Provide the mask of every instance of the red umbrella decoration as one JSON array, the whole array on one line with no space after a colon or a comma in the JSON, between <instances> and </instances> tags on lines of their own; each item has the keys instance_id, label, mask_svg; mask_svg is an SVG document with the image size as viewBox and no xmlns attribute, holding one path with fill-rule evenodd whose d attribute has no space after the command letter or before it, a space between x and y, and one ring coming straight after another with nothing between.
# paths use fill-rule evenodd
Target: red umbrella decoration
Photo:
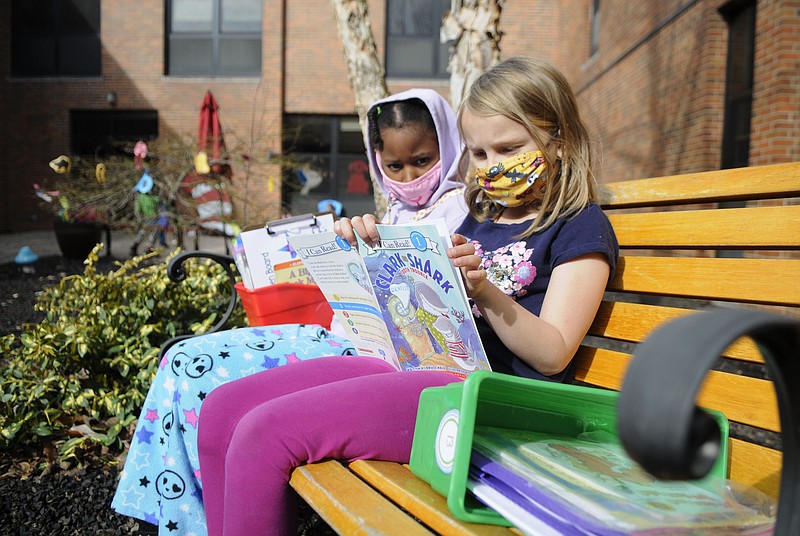
<instances>
[{"instance_id":1,"label":"red umbrella decoration","mask_svg":"<svg viewBox=\"0 0 800 536\"><path fill-rule=\"evenodd\" d=\"M194 202L200 227L204 229L229 236L235 235L235 229L229 222L232 215L232 203L225 184L232 176L231 167L220 159L226 150L219 117L218 105L210 90L205 95L200 109L198 135L198 152L194 161L195 169L184 178L182 186L186 192L190 194Z\"/></svg>"}]
</instances>

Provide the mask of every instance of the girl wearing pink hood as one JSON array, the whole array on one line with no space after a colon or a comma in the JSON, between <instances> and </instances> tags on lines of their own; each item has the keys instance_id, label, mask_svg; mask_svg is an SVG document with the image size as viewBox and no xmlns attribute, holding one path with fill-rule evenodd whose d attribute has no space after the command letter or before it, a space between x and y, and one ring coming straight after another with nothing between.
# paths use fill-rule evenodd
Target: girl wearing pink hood
<instances>
[{"instance_id":1,"label":"girl wearing pink hood","mask_svg":"<svg viewBox=\"0 0 800 536\"><path fill-rule=\"evenodd\" d=\"M464 146L457 128L455 113L447 101L435 91L428 89L411 89L375 102L368 111L365 144L371 170L389 201L389 207L380 223L404 223L433 218L444 218L451 233L461 224L468 213L463 194L463 185L458 179L459 161ZM343 218L335 224L351 242L355 243L354 231L366 238L373 233L377 218L370 214L362 217Z\"/></svg>"}]
</instances>

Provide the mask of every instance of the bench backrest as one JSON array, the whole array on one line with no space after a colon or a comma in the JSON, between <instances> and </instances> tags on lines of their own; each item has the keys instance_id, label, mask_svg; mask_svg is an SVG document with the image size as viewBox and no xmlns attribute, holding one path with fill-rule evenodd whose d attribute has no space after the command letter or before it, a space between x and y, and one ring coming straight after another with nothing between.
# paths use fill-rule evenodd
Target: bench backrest
<instances>
[{"instance_id":1,"label":"bench backrest","mask_svg":"<svg viewBox=\"0 0 800 536\"><path fill-rule=\"evenodd\" d=\"M620 262L598 314L576 358L576 382L599 387L619 390L633 348L655 328L670 319L711 307L756 307L800 318L800 184L800 163L791 163L604 184L603 206L615 229L621 248ZM741 340L728 347L718 368L707 376L697 404L722 411L732 424L729 454L730 479L752 485L776 498L779 487L781 462L778 409L773 384L766 378L762 356L750 340Z\"/></svg>"}]
</instances>

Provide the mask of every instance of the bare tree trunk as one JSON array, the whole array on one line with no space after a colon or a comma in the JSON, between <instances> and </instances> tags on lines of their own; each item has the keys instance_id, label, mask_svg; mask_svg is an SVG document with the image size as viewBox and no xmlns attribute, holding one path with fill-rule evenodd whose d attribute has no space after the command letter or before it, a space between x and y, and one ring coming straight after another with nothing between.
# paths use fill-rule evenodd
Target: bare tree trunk
<instances>
[{"instance_id":1,"label":"bare tree trunk","mask_svg":"<svg viewBox=\"0 0 800 536\"><path fill-rule=\"evenodd\" d=\"M388 96L384 71L378 58L374 39L369 22L367 0L331 0L331 4L347 67L350 84L355 96L355 109L358 115L362 132L366 132L366 115L370 104L376 100ZM388 205L387 200L376 181L376 176L372 178L377 217L382 217Z\"/></svg>"},{"instance_id":2,"label":"bare tree trunk","mask_svg":"<svg viewBox=\"0 0 800 536\"><path fill-rule=\"evenodd\" d=\"M450 102L455 107L459 106L464 95L471 84L485 69L500 62L500 48L501 32L498 27L504 0L451 0L451 10L444 16L440 33L441 43L452 41L448 70L450 74Z\"/></svg>"}]
</instances>

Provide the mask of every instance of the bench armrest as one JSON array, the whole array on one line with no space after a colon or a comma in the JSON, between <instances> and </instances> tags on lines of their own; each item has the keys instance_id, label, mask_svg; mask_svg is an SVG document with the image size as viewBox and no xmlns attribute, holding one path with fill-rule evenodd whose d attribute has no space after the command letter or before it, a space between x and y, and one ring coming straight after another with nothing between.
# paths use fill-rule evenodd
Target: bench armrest
<instances>
[{"instance_id":1,"label":"bench armrest","mask_svg":"<svg viewBox=\"0 0 800 536\"><path fill-rule=\"evenodd\" d=\"M743 336L750 336L760 349L774 383L778 400L783 436L783 463L775 534L800 534L800 517L795 514L800 508L800 421L797 414L800 408L800 320L791 317L750 310L717 310L675 319L655 330L635 351L620 393L618 409L618 424L621 441L632 458L657 477L667 479L685 479L703 477L713 464L718 453L710 445L719 444L719 431L712 419L695 405L696 397L707 371L716 364L723 351L734 341Z\"/></svg>"},{"instance_id":2,"label":"bench armrest","mask_svg":"<svg viewBox=\"0 0 800 536\"><path fill-rule=\"evenodd\" d=\"M202 251L187 251L179 254L172 259L168 265L167 270L167 276L174 282L179 283L185 280L187 275L183 265L187 259L194 258L209 259L221 265L228 275L230 282L230 296L228 306L225 313L222 317L207 333L214 333L221 330L226 327L228 321L233 312L236 305L238 296L234 286L236 282L235 262L232 256ZM190 338L196 335L180 335L170 339L163 344L159 354L159 358L163 357L170 347L179 341Z\"/></svg>"}]
</instances>

